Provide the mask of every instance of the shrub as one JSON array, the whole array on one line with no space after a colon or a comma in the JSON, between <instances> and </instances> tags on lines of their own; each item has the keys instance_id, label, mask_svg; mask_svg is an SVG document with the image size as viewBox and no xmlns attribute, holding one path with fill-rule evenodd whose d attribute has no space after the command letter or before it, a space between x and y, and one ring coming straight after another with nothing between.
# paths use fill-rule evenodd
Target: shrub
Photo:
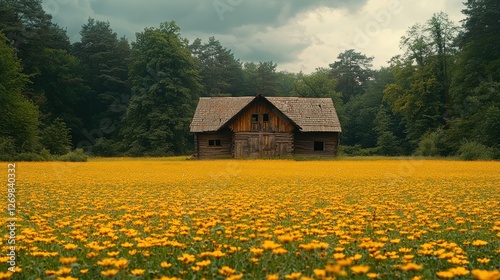
<instances>
[{"instance_id":1,"label":"shrub","mask_svg":"<svg viewBox=\"0 0 500 280\"><path fill-rule=\"evenodd\" d=\"M80 149L80 148L59 157L58 160L62 161L75 162L85 162L88 160L88 156L84 153L83 149Z\"/></svg>"},{"instance_id":2,"label":"shrub","mask_svg":"<svg viewBox=\"0 0 500 280\"><path fill-rule=\"evenodd\" d=\"M431 132L433 133L427 133L422 136L419 142L418 147L415 152L416 155L421 156L436 156L438 155L437 140L437 136L435 132Z\"/></svg>"},{"instance_id":3,"label":"shrub","mask_svg":"<svg viewBox=\"0 0 500 280\"><path fill-rule=\"evenodd\" d=\"M463 160L489 160L493 158L494 156L493 151L494 150L480 143L473 141L466 141L464 142L463 142L459 149L458 154L459 158Z\"/></svg>"},{"instance_id":4,"label":"shrub","mask_svg":"<svg viewBox=\"0 0 500 280\"><path fill-rule=\"evenodd\" d=\"M12 160L17 161L46 161L46 160L42 155L32 152L27 152L25 153L20 153L14 156Z\"/></svg>"}]
</instances>

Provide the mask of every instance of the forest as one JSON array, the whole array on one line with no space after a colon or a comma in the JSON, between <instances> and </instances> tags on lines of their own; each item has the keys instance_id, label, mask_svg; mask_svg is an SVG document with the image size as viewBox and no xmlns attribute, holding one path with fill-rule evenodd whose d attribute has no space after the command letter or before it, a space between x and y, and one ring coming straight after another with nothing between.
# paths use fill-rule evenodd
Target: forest
<instances>
[{"instance_id":1,"label":"forest","mask_svg":"<svg viewBox=\"0 0 500 280\"><path fill-rule=\"evenodd\" d=\"M388 67L373 69L373 57L353 49L343 51L326 67L307 74L278 71L275 61L242 62L216 38L189 41L182 36L181 29L174 21L167 21L156 27L148 27L136 34L135 41L130 42L114 32L110 23L89 18L80 30L81 40L71 43L65 29L52 22L51 16L44 11L40 0L0 0L0 160L45 160L68 154L76 150L92 156L150 156L189 155L193 149L193 137L189 132L189 125L200 96L277 96L328 97L333 99L342 125L341 152L346 155L362 155L456 157L463 159L500 159L500 3L496 0L466 0L463 9L465 20L454 24L444 12L436 13L429 19L409 27L400 41L400 53L393 56Z\"/></svg>"}]
</instances>

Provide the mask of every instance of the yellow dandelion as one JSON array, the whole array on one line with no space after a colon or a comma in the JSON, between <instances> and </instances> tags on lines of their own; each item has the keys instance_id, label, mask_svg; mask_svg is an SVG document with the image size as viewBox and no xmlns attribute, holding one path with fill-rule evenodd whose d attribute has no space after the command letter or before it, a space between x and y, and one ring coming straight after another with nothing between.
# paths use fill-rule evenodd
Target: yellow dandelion
<instances>
[{"instance_id":1,"label":"yellow dandelion","mask_svg":"<svg viewBox=\"0 0 500 280\"><path fill-rule=\"evenodd\" d=\"M399 267L403 270L406 271L417 271L423 268L423 265L419 265L414 263L409 262L411 263L407 263Z\"/></svg>"},{"instance_id":2,"label":"yellow dandelion","mask_svg":"<svg viewBox=\"0 0 500 280\"><path fill-rule=\"evenodd\" d=\"M63 265L68 265L76 262L77 261L77 257L62 257L59 259L60 261Z\"/></svg>"},{"instance_id":3,"label":"yellow dandelion","mask_svg":"<svg viewBox=\"0 0 500 280\"><path fill-rule=\"evenodd\" d=\"M218 270L219 273L224 276L229 276L235 273L236 271L236 270L231 268L227 266L223 266L222 268Z\"/></svg>"},{"instance_id":4,"label":"yellow dandelion","mask_svg":"<svg viewBox=\"0 0 500 280\"><path fill-rule=\"evenodd\" d=\"M358 274L363 274L367 273L370 269L370 266L364 265L358 265L350 267L350 269L353 273Z\"/></svg>"},{"instance_id":5,"label":"yellow dandelion","mask_svg":"<svg viewBox=\"0 0 500 280\"><path fill-rule=\"evenodd\" d=\"M173 265L171 263L165 262L161 262L160 265L162 268L169 268Z\"/></svg>"},{"instance_id":6,"label":"yellow dandelion","mask_svg":"<svg viewBox=\"0 0 500 280\"><path fill-rule=\"evenodd\" d=\"M130 271L131 274L136 276L141 275L143 275L145 271L145 269L134 269Z\"/></svg>"},{"instance_id":7,"label":"yellow dandelion","mask_svg":"<svg viewBox=\"0 0 500 280\"><path fill-rule=\"evenodd\" d=\"M102 271L101 270L101 274L106 277L111 277L116 275L117 273L118 275L119 270L115 269L110 269Z\"/></svg>"}]
</instances>

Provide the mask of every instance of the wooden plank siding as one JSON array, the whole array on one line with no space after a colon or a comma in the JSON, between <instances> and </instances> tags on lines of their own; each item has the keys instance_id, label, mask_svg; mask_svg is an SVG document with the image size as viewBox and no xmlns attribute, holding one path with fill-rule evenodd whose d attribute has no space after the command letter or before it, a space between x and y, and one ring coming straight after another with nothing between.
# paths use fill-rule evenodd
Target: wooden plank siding
<instances>
[{"instance_id":1,"label":"wooden plank siding","mask_svg":"<svg viewBox=\"0 0 500 280\"><path fill-rule=\"evenodd\" d=\"M234 134L234 139L233 137L234 145L233 156L236 158L249 158L272 157L286 157L293 154L293 133L283 133L261 132L239 132Z\"/></svg>"},{"instance_id":2,"label":"wooden plank siding","mask_svg":"<svg viewBox=\"0 0 500 280\"><path fill-rule=\"evenodd\" d=\"M294 149L295 148L294 154L302 156L336 156L337 152L339 134L336 132L297 132L295 135ZM324 143L324 151L314 151L314 141L320 141Z\"/></svg>"},{"instance_id":3,"label":"wooden plank siding","mask_svg":"<svg viewBox=\"0 0 500 280\"><path fill-rule=\"evenodd\" d=\"M196 142L195 148L197 157L201 159L210 158L232 158L232 132L228 131L224 131L222 132L214 132L196 133L195 140L196 138ZM220 140L220 146L212 145L211 147L208 142L211 141Z\"/></svg>"},{"instance_id":4,"label":"wooden plank siding","mask_svg":"<svg viewBox=\"0 0 500 280\"><path fill-rule=\"evenodd\" d=\"M294 131L294 125L287 118L268 102L264 102L261 98L240 112L228 126L234 133L243 132L255 132L259 131L266 132L281 132L290 133ZM252 114L258 114L258 122L252 122ZM269 115L269 121L265 122L263 120L264 113Z\"/></svg>"}]
</instances>

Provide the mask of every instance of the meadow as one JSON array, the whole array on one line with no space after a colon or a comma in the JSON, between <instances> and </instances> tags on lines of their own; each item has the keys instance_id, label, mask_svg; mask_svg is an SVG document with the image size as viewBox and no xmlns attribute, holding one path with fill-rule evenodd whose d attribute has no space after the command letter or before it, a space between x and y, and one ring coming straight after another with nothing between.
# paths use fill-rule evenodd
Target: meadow
<instances>
[{"instance_id":1,"label":"meadow","mask_svg":"<svg viewBox=\"0 0 500 280\"><path fill-rule=\"evenodd\" d=\"M20 162L16 164L16 273L8 272L9 229L3 226L0 279L310 279L500 279L500 162L469 162L409 159L386 160L343 160L321 161L265 160L188 160L178 159L96 159L83 163L46 162L42 163ZM7 220L7 186L2 193L5 209L2 214Z\"/></svg>"}]
</instances>

